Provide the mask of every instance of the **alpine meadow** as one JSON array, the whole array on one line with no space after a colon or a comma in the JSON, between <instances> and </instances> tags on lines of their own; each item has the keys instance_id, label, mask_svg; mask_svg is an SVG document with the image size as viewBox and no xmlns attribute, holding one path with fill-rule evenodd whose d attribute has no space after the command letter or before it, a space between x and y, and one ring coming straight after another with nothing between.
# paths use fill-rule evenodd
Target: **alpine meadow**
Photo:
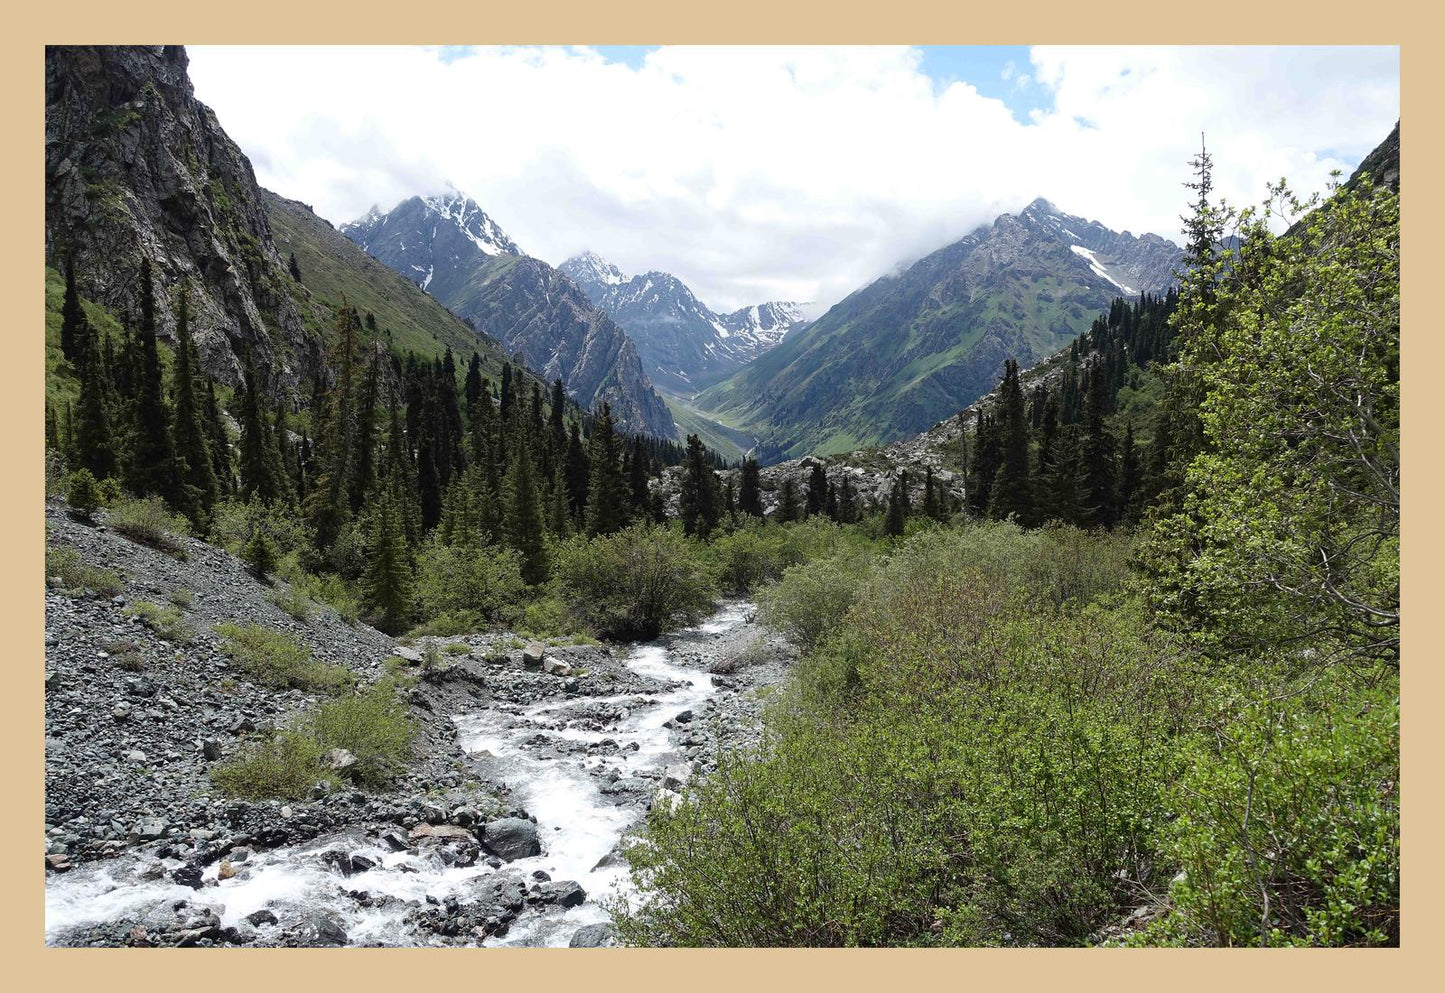
<instances>
[{"instance_id":1,"label":"alpine meadow","mask_svg":"<svg viewBox=\"0 0 1445 993\"><path fill-rule=\"evenodd\" d=\"M1400 942L1400 159L1398 49L642 49L218 49L171 46L49 46L45 60L45 942L56 947L535 946L761 947L1398 946ZM235 81L251 68L287 77L282 110ZM1165 87L1206 94L1142 124ZM842 112L857 130L829 149L817 131ZM484 131L432 127L449 106ZM507 111L476 100L491 85L517 96ZM904 161L884 149L907 127L917 140Z\"/></svg>"}]
</instances>

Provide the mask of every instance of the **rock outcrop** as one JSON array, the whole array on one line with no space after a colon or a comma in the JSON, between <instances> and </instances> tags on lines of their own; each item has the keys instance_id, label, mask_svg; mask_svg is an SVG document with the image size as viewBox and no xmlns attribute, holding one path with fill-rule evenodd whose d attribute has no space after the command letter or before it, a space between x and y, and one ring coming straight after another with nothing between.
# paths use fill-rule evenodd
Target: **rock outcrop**
<instances>
[{"instance_id":1,"label":"rock outcrop","mask_svg":"<svg viewBox=\"0 0 1445 993\"><path fill-rule=\"evenodd\" d=\"M184 49L178 46L50 46L46 52L46 258L57 269L72 257L82 293L125 318L140 313L138 274L142 257L151 261L157 295L156 320L161 336L173 340L177 290L188 287L191 325L204 366L224 382L239 382L243 350L251 349L258 366L274 381L293 384L308 374L317 357L318 341L305 327L249 161L224 132L212 111L194 98Z\"/></svg>"}]
</instances>

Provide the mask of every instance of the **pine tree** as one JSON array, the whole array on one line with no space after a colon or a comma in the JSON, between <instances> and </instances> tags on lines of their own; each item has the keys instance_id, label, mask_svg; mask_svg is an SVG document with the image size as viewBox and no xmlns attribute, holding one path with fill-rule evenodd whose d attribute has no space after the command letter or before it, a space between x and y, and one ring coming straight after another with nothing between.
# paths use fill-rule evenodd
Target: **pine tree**
<instances>
[{"instance_id":1,"label":"pine tree","mask_svg":"<svg viewBox=\"0 0 1445 993\"><path fill-rule=\"evenodd\" d=\"M313 408L313 417L316 422L314 460L306 515L313 528L315 547L322 552L330 549L351 519L350 481L353 471L355 429L352 405L354 359L360 319L354 307L344 306L337 313L336 380L332 388L320 398L319 409ZM429 524L437 523L434 516Z\"/></svg>"},{"instance_id":2,"label":"pine tree","mask_svg":"<svg viewBox=\"0 0 1445 993\"><path fill-rule=\"evenodd\" d=\"M588 451L589 485L586 508L586 531L589 537L613 533L626 525L625 492L618 442L615 432L609 405L605 403L594 421Z\"/></svg>"},{"instance_id":3,"label":"pine tree","mask_svg":"<svg viewBox=\"0 0 1445 993\"><path fill-rule=\"evenodd\" d=\"M629 505L632 519L640 521L647 520L651 515L651 503L649 487L649 460L643 440L641 436L634 436L632 444L631 456L628 467L629 497Z\"/></svg>"},{"instance_id":4,"label":"pine tree","mask_svg":"<svg viewBox=\"0 0 1445 993\"><path fill-rule=\"evenodd\" d=\"M988 508L989 516L1000 520L1012 517L1025 526L1034 522L1034 506L1028 444L1028 424L1016 360L1008 359L997 405L1000 434L1000 464L990 490Z\"/></svg>"},{"instance_id":5,"label":"pine tree","mask_svg":"<svg viewBox=\"0 0 1445 993\"><path fill-rule=\"evenodd\" d=\"M548 500L548 530L557 537L564 539L572 533L571 510L569 496L567 492L565 468L561 461L557 461L554 465Z\"/></svg>"},{"instance_id":6,"label":"pine tree","mask_svg":"<svg viewBox=\"0 0 1445 993\"><path fill-rule=\"evenodd\" d=\"M170 414L166 404L155 329L153 289L149 260L143 259L141 265L141 321L137 337L139 377L132 405L132 421L129 450L126 455L125 480L127 487L138 495L160 495L174 509L183 509L184 503L180 489L170 423Z\"/></svg>"},{"instance_id":7,"label":"pine tree","mask_svg":"<svg viewBox=\"0 0 1445 993\"><path fill-rule=\"evenodd\" d=\"M841 523L848 524L856 523L859 519L859 512L855 493L852 486L850 477L844 473L839 489L837 518Z\"/></svg>"},{"instance_id":8,"label":"pine tree","mask_svg":"<svg viewBox=\"0 0 1445 993\"><path fill-rule=\"evenodd\" d=\"M685 534L698 536L706 541L720 521L721 509L716 475L708 461L701 439L696 434L687 436L687 455L684 463L679 502L679 512Z\"/></svg>"},{"instance_id":9,"label":"pine tree","mask_svg":"<svg viewBox=\"0 0 1445 993\"><path fill-rule=\"evenodd\" d=\"M288 267L288 272L293 280L300 282L302 278L298 263L294 252L289 254Z\"/></svg>"},{"instance_id":10,"label":"pine tree","mask_svg":"<svg viewBox=\"0 0 1445 993\"><path fill-rule=\"evenodd\" d=\"M907 488L904 474L900 474L894 481L888 499L887 510L884 523L884 534L891 537L898 537L904 534L908 514L907 507Z\"/></svg>"},{"instance_id":11,"label":"pine tree","mask_svg":"<svg viewBox=\"0 0 1445 993\"><path fill-rule=\"evenodd\" d=\"M242 559L249 566L256 578L265 581L267 574L275 569L278 557L275 545L263 527L257 527L249 540L242 550Z\"/></svg>"},{"instance_id":12,"label":"pine tree","mask_svg":"<svg viewBox=\"0 0 1445 993\"><path fill-rule=\"evenodd\" d=\"M1105 414L1109 405L1109 392L1107 380L1100 363L1096 361L1090 375L1086 404L1086 427L1082 456L1084 463L1086 486L1084 497L1086 510L1085 523L1111 528L1117 517L1117 468L1115 462L1115 441L1105 424Z\"/></svg>"},{"instance_id":13,"label":"pine tree","mask_svg":"<svg viewBox=\"0 0 1445 993\"><path fill-rule=\"evenodd\" d=\"M827 498L828 481L826 471L821 462L815 462L811 468L805 507L805 514L810 517L823 513L826 506Z\"/></svg>"},{"instance_id":14,"label":"pine tree","mask_svg":"<svg viewBox=\"0 0 1445 993\"><path fill-rule=\"evenodd\" d=\"M508 544L521 555L521 574L524 581L533 586L546 580L547 562L543 531L543 516L534 476L533 460L529 451L525 429L519 428L511 449L511 459L504 482L505 504L505 528Z\"/></svg>"},{"instance_id":15,"label":"pine tree","mask_svg":"<svg viewBox=\"0 0 1445 993\"><path fill-rule=\"evenodd\" d=\"M62 307L61 340L61 347L64 358L75 365L83 359L86 339L93 335L79 298L75 280L73 259L68 257L66 262L64 299Z\"/></svg>"},{"instance_id":16,"label":"pine tree","mask_svg":"<svg viewBox=\"0 0 1445 993\"><path fill-rule=\"evenodd\" d=\"M582 441L578 424L573 420L570 429L565 465L568 495L573 519L579 523L583 520L584 510L588 501L589 485L589 467L587 450Z\"/></svg>"},{"instance_id":17,"label":"pine tree","mask_svg":"<svg viewBox=\"0 0 1445 993\"><path fill-rule=\"evenodd\" d=\"M782 482L778 507L774 518L781 522L791 522L796 521L801 517L802 507L798 497L796 481L790 476L786 476Z\"/></svg>"},{"instance_id":18,"label":"pine tree","mask_svg":"<svg viewBox=\"0 0 1445 993\"><path fill-rule=\"evenodd\" d=\"M183 286L180 290L177 318L177 344L171 391L175 422L174 439L184 495L183 502L189 517L203 531L211 511L218 498L220 489L208 440L205 420L197 392L196 355L189 328L187 292Z\"/></svg>"},{"instance_id":19,"label":"pine tree","mask_svg":"<svg viewBox=\"0 0 1445 993\"><path fill-rule=\"evenodd\" d=\"M470 359L464 387L464 393L469 417L473 412L474 405L478 402L482 392L484 381L481 372L481 359L479 353L474 351Z\"/></svg>"},{"instance_id":20,"label":"pine tree","mask_svg":"<svg viewBox=\"0 0 1445 993\"><path fill-rule=\"evenodd\" d=\"M1138 521L1140 514L1139 501L1142 479L1142 468L1137 451L1131 421L1126 426L1126 434L1121 453L1118 492L1119 519L1125 523L1132 524Z\"/></svg>"},{"instance_id":21,"label":"pine tree","mask_svg":"<svg viewBox=\"0 0 1445 993\"><path fill-rule=\"evenodd\" d=\"M218 495L224 497L234 494L236 488L229 437L222 418L213 380L207 375L204 417L204 424L208 449L212 459L213 472L218 484Z\"/></svg>"},{"instance_id":22,"label":"pine tree","mask_svg":"<svg viewBox=\"0 0 1445 993\"><path fill-rule=\"evenodd\" d=\"M406 627L411 615L411 562L402 519L393 493L389 487L380 486L375 489L371 507L368 556L361 582L367 606L376 615L378 628L389 633L398 633Z\"/></svg>"},{"instance_id":23,"label":"pine tree","mask_svg":"<svg viewBox=\"0 0 1445 993\"><path fill-rule=\"evenodd\" d=\"M115 476L117 466L110 416L109 382L97 353L97 347L93 335L82 338L81 371L79 397L72 430L74 457L79 466L90 471L98 481Z\"/></svg>"},{"instance_id":24,"label":"pine tree","mask_svg":"<svg viewBox=\"0 0 1445 993\"><path fill-rule=\"evenodd\" d=\"M745 457L742 462L740 473L739 512L759 518L763 517L760 486L759 467L755 458Z\"/></svg>"},{"instance_id":25,"label":"pine tree","mask_svg":"<svg viewBox=\"0 0 1445 993\"><path fill-rule=\"evenodd\" d=\"M359 513L376 477L375 461L376 433L376 411L380 398L380 352L373 351L367 377L355 407L355 441L353 449L352 469L348 483L352 514Z\"/></svg>"},{"instance_id":26,"label":"pine tree","mask_svg":"<svg viewBox=\"0 0 1445 993\"><path fill-rule=\"evenodd\" d=\"M1049 460L1042 473L1045 518L1075 525L1086 523L1089 515L1086 504L1087 480L1079 449L1078 428L1071 426L1061 430L1057 440L1051 449Z\"/></svg>"}]
</instances>

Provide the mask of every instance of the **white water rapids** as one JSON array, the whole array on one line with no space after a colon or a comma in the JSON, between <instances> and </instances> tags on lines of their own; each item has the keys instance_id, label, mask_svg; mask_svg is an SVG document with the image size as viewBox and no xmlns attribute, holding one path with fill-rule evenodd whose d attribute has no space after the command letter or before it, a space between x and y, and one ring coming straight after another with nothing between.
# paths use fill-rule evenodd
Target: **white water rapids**
<instances>
[{"instance_id":1,"label":"white water rapids","mask_svg":"<svg viewBox=\"0 0 1445 993\"><path fill-rule=\"evenodd\" d=\"M543 853L493 869L481 861L469 867L448 866L426 852L394 851L358 830L323 836L309 842L253 853L234 878L219 880L219 862L204 869L205 888L197 890L163 879L141 878L157 864L153 856L130 855L91 864L46 879L46 943L54 943L73 929L117 920L174 921L170 908L179 900L214 909L224 927L240 925L254 911L270 908L282 922L323 913L342 924L350 944L416 945L430 943L405 921L409 907L403 902L380 908L358 906L346 891L360 891L418 902L455 896L465 902L476 881L495 872L527 876L540 868L557 881L575 880L587 891L587 901L574 908L529 909L518 917L506 935L487 939L485 944L566 946L579 927L609 919L598 899L631 889L625 864L598 865L640 816L637 807L617 806L598 789L604 781L587 770L602 763L626 778L660 770L679 759L671 730L662 726L683 711L696 708L716 692L706 671L675 665L662 642L634 646L623 661L634 673L682 686L660 694L567 698L520 708L498 708L454 716L463 749L479 757L486 777L510 785L514 799L535 817ZM619 751L603 756L546 757L525 746L541 737L581 742L616 741ZM672 636L682 643L745 625L749 603L727 603L705 623ZM627 701L628 715L603 731L573 727L567 712ZM338 848L370 858L377 867L345 877L321 854Z\"/></svg>"}]
</instances>

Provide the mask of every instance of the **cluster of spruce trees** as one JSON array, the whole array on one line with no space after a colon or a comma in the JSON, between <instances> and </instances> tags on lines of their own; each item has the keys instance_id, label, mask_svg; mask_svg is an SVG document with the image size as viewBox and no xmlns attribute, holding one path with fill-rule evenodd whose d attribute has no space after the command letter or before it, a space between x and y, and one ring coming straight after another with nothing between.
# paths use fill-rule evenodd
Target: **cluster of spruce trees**
<instances>
[{"instance_id":1,"label":"cluster of spruce trees","mask_svg":"<svg viewBox=\"0 0 1445 993\"><path fill-rule=\"evenodd\" d=\"M125 329L119 337L98 334L85 313L76 287L73 266L67 265L61 329L61 349L79 377L79 400L58 410L46 405L46 446L63 454L71 465L88 470L97 480L112 479L136 495L159 495L203 529L217 500L238 492L215 381L201 369L189 329L187 295L179 294L176 349L169 383L165 382L157 341L150 263L141 262L141 310L135 331Z\"/></svg>"},{"instance_id":2,"label":"cluster of spruce trees","mask_svg":"<svg viewBox=\"0 0 1445 993\"><path fill-rule=\"evenodd\" d=\"M100 480L112 479L134 496L158 496L205 534L217 501L234 497L293 512L308 524L307 566L361 580L366 598L382 619L402 617L414 552L431 535L446 544L500 545L517 550L525 580L537 584L548 576L545 535L608 534L638 520L664 521L662 497L648 486L663 466L685 461L717 486L713 469L726 464L694 437L688 445L617 431L607 404L590 416L570 407L559 379L545 398L541 384L505 363L496 389L482 374L481 357L474 353L463 378L450 351L436 359L394 355L380 341L371 315L340 307L332 350L313 376L308 404L274 402L249 353L230 407L240 430L233 444L223 421L216 382L201 369L190 333L184 289L178 294L177 341L169 383L165 382L157 341L150 266L143 262L139 330L99 335L88 322L69 265L62 317L62 349L79 374L80 395L74 409L47 410L47 445ZM254 554L258 563L271 562L263 534Z\"/></svg>"},{"instance_id":3,"label":"cluster of spruce trees","mask_svg":"<svg viewBox=\"0 0 1445 993\"><path fill-rule=\"evenodd\" d=\"M1016 360L1008 360L995 402L976 410L970 449L968 430L961 431L970 511L980 517L1015 520L1026 527L1053 520L1087 528L1134 524L1168 485L1170 468L1176 455L1168 417L1157 418L1149 445L1136 445L1132 421L1126 424L1122 440L1108 426L1108 418L1116 412L1118 394L1136 371L1158 359L1168 360L1173 343L1169 316L1178 302L1172 289L1164 297L1145 294L1130 302L1116 298L1107 314L1100 315L1086 333L1074 341L1061 372L1037 384L1025 397Z\"/></svg>"}]
</instances>

